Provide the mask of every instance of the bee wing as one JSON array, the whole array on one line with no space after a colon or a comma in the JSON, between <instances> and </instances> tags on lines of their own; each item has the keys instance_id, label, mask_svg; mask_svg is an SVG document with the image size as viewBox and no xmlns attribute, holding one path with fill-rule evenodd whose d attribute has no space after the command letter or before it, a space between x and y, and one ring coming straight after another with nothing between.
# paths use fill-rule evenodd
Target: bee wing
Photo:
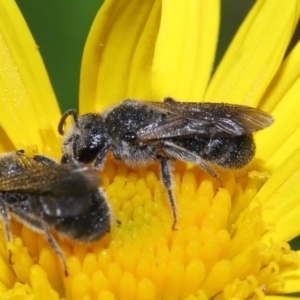
<instances>
[{"instance_id":1,"label":"bee wing","mask_svg":"<svg viewBox=\"0 0 300 300\"><path fill-rule=\"evenodd\" d=\"M28 169L23 169L19 172L14 172L11 174L2 175L0 178L0 191L5 192L36 193L40 191L48 191L51 184L51 179L47 176L53 172L45 173L39 168L32 168ZM45 180L45 175L46 177L47 180Z\"/></svg>"},{"instance_id":2,"label":"bee wing","mask_svg":"<svg viewBox=\"0 0 300 300\"><path fill-rule=\"evenodd\" d=\"M90 206L89 199L90 194L98 191L98 186L99 180L97 171L81 164L45 165L38 163L33 167L23 170L19 173L0 177L0 192L21 193L24 199L38 199L44 213L50 216L57 217L62 217L75 216L87 210Z\"/></svg>"},{"instance_id":3,"label":"bee wing","mask_svg":"<svg viewBox=\"0 0 300 300\"><path fill-rule=\"evenodd\" d=\"M258 109L246 106L221 103L199 103L177 102L170 98L166 98L164 102L146 102L149 106L166 114L166 118L160 122L150 124L139 129L138 134L138 138L142 141L147 141L161 139L170 139L178 137L192 137L196 135L206 138L222 138L239 136L249 134L269 126L273 123L273 119L271 115Z\"/></svg>"}]
</instances>

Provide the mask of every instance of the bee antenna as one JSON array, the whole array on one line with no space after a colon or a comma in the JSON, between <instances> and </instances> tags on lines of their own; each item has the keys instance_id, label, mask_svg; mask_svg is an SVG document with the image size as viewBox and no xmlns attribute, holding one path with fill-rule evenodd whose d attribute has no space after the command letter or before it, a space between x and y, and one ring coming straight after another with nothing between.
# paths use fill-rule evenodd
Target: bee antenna
<instances>
[{"instance_id":1,"label":"bee antenna","mask_svg":"<svg viewBox=\"0 0 300 300\"><path fill-rule=\"evenodd\" d=\"M58 126L58 130L59 134L63 135L64 134L63 127L64 124L66 119L68 118L68 116L72 115L76 126L78 129L78 114L76 110L74 109L69 109L63 114L59 122Z\"/></svg>"}]
</instances>

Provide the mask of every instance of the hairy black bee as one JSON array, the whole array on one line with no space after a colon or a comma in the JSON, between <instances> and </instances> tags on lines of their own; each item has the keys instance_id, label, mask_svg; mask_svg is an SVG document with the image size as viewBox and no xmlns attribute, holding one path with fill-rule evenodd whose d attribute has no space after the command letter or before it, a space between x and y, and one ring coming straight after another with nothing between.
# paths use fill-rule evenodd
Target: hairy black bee
<instances>
[{"instance_id":1,"label":"hairy black bee","mask_svg":"<svg viewBox=\"0 0 300 300\"><path fill-rule=\"evenodd\" d=\"M3 154L0 158L0 215L4 224L4 230L7 241L12 241L12 236L9 226L9 214L13 215L15 218L38 233L42 233L62 262L67 277L68 275L67 267L63 253L56 240L50 231L53 229L61 235L82 242L90 242L98 240L106 233L110 231L111 220L111 214L104 195L98 188L99 181L98 172L94 169L83 164L79 163L58 164L46 157L42 156L37 156L30 158L24 155L23 151L20 151Z\"/></svg>"},{"instance_id":2,"label":"hairy black bee","mask_svg":"<svg viewBox=\"0 0 300 300\"><path fill-rule=\"evenodd\" d=\"M102 113L89 113L79 117L76 111L72 109L65 112L59 123L58 128L59 134L64 134L63 126L67 117L72 115L75 123L65 135L63 143L63 152L71 156L74 160L86 163L93 162L95 168L101 168L105 160L106 154L110 150L116 159L124 160L129 166L143 165L159 160L161 167L162 180L167 191L173 214L174 221L172 228L175 228L177 217L174 196L172 190L171 167L171 160L180 160L198 165L220 182L218 175L213 169L214 165L229 169L240 169L251 161L255 153L255 145L252 133L272 124L273 118L267 113L257 109L241 105L235 105L220 103L198 103L178 102L170 98L165 98L163 102L127 100L117 106Z\"/></svg>"}]
</instances>

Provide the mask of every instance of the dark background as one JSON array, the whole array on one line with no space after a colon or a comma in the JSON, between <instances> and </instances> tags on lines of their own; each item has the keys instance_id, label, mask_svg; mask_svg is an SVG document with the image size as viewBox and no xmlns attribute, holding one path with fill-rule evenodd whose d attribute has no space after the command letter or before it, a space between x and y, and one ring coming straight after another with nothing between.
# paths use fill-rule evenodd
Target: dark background
<instances>
[{"instance_id":1,"label":"dark background","mask_svg":"<svg viewBox=\"0 0 300 300\"><path fill-rule=\"evenodd\" d=\"M96 14L103 0L91 0L87 1L81 0L16 0L29 26L39 48L48 72L51 81L62 111L72 108L77 108L78 96L80 63L84 45L89 29ZM256 0L222 0L221 32L219 39L217 62L219 60L233 36L236 30L255 1Z\"/></svg>"}]
</instances>

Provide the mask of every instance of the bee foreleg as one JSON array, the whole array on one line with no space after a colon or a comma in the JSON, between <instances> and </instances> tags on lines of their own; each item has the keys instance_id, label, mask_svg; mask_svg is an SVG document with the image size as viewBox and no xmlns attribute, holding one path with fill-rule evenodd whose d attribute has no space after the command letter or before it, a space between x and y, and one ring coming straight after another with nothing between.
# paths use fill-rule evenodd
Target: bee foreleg
<instances>
[{"instance_id":1,"label":"bee foreleg","mask_svg":"<svg viewBox=\"0 0 300 300\"><path fill-rule=\"evenodd\" d=\"M173 192L172 187L171 168L171 162L168 158L164 157L160 157L159 160L160 160L161 168L162 179L165 187L167 191L168 196L171 207L173 218L172 230L175 230L176 228L177 219L176 206L175 198Z\"/></svg>"},{"instance_id":2,"label":"bee foreleg","mask_svg":"<svg viewBox=\"0 0 300 300\"><path fill-rule=\"evenodd\" d=\"M63 164L75 163L74 162L74 161L72 157L70 157L72 156L68 154L64 154L61 158L61 159L60 163Z\"/></svg>"},{"instance_id":3,"label":"bee foreleg","mask_svg":"<svg viewBox=\"0 0 300 300\"><path fill-rule=\"evenodd\" d=\"M104 164L107 152L110 150L111 146L111 145L107 143L107 144L102 147L101 152L100 150L95 160L93 165L95 169L102 169Z\"/></svg>"}]
</instances>

